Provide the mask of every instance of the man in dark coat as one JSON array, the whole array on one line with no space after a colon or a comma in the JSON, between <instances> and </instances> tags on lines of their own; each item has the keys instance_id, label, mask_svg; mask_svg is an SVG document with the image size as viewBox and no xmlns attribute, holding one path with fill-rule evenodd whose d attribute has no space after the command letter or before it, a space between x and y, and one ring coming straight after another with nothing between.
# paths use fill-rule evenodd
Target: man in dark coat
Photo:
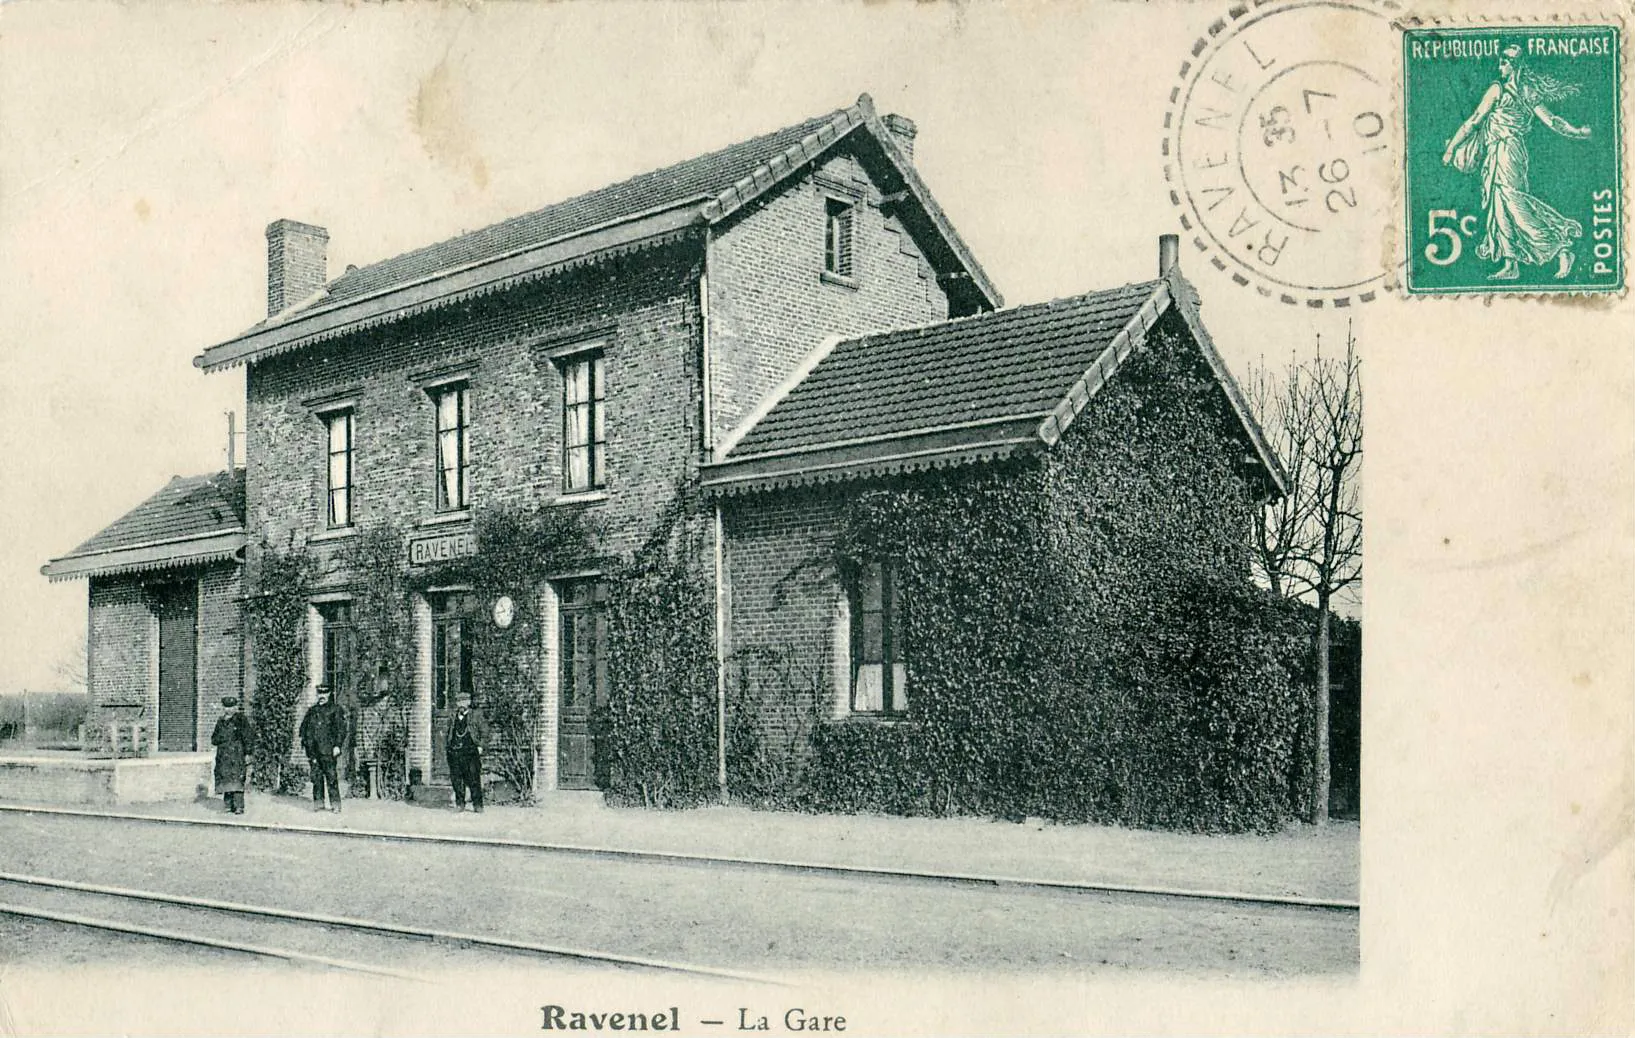
<instances>
[{"instance_id":1,"label":"man in dark coat","mask_svg":"<svg viewBox=\"0 0 1635 1038\"><path fill-rule=\"evenodd\" d=\"M330 686L320 683L316 688L317 701L307 712L300 725L301 743L311 767L315 810L325 810L326 792L328 796L328 810L340 812L341 802L338 775L338 764L347 733L347 721L339 706L332 701Z\"/></svg>"},{"instance_id":2,"label":"man in dark coat","mask_svg":"<svg viewBox=\"0 0 1635 1038\"><path fill-rule=\"evenodd\" d=\"M489 738L489 727L481 712L472 708L469 694L461 694L457 700L457 707L451 720L446 743L447 756L455 800L455 810L463 812L468 792L474 811L481 814L484 805L482 777L483 757Z\"/></svg>"},{"instance_id":3,"label":"man in dark coat","mask_svg":"<svg viewBox=\"0 0 1635 1038\"><path fill-rule=\"evenodd\" d=\"M226 809L233 814L244 814L244 799L251 734L249 723L240 708L236 697L225 697L221 701L225 711L214 726L211 741L215 748L214 777L216 791L223 796Z\"/></svg>"}]
</instances>

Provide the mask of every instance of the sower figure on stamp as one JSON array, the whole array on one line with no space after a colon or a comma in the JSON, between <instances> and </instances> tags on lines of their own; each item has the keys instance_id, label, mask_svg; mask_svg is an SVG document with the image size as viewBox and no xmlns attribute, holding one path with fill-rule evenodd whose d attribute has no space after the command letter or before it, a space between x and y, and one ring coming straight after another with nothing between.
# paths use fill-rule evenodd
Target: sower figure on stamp
<instances>
[{"instance_id":1,"label":"sower figure on stamp","mask_svg":"<svg viewBox=\"0 0 1635 1038\"><path fill-rule=\"evenodd\" d=\"M468 792L475 812L482 812L484 804L482 779L483 757L489 738L489 727L481 712L472 708L469 694L461 693L457 700L457 707L451 720L446 742L449 770L455 798L455 811L463 810Z\"/></svg>"},{"instance_id":2,"label":"sower figure on stamp","mask_svg":"<svg viewBox=\"0 0 1635 1038\"><path fill-rule=\"evenodd\" d=\"M220 701L226 711L214 727L210 742L215 747L214 778L216 791L222 795L226 809L233 814L243 814L248 759L251 736L249 722L240 709L237 698L228 696Z\"/></svg>"},{"instance_id":3,"label":"sower figure on stamp","mask_svg":"<svg viewBox=\"0 0 1635 1038\"><path fill-rule=\"evenodd\" d=\"M1565 138L1582 140L1591 137L1590 127L1575 127L1551 111L1546 104L1578 94L1578 87L1532 70L1518 61L1522 49L1512 44L1501 52L1498 81L1489 86L1476 110L1447 142L1442 162L1468 173L1481 159L1482 203L1486 215L1485 234L1476 251L1481 258L1503 262L1500 269L1489 276L1493 280L1516 280L1519 276L1519 261L1538 266L1557 259L1556 279L1566 278L1576 259L1569 245L1583 234L1581 222L1563 215L1531 193L1529 158L1526 136L1535 118Z\"/></svg>"},{"instance_id":4,"label":"sower figure on stamp","mask_svg":"<svg viewBox=\"0 0 1635 1038\"><path fill-rule=\"evenodd\" d=\"M346 740L347 724L344 712L332 700L330 686L320 683L316 689L318 700L307 712L300 726L301 743L311 766L315 810L326 810L326 792L328 797L328 811L341 811L338 769L339 758Z\"/></svg>"}]
</instances>

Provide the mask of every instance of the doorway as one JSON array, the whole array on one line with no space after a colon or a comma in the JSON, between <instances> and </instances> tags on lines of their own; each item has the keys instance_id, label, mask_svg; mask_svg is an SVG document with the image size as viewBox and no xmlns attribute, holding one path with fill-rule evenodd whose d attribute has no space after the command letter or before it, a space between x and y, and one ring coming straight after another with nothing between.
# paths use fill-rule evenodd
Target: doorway
<instances>
[{"instance_id":1,"label":"doorway","mask_svg":"<svg viewBox=\"0 0 1635 1038\"><path fill-rule=\"evenodd\" d=\"M459 696L472 694L471 646L468 626L475 607L475 598L467 592L448 592L432 597L432 679L431 744L431 781L436 784L448 784L450 780L446 749L447 732Z\"/></svg>"},{"instance_id":2,"label":"doorway","mask_svg":"<svg viewBox=\"0 0 1635 1038\"><path fill-rule=\"evenodd\" d=\"M158 696L157 745L161 752L188 752L197 750L197 583L190 581L150 588L150 600L158 621Z\"/></svg>"},{"instance_id":3,"label":"doorway","mask_svg":"<svg viewBox=\"0 0 1635 1038\"><path fill-rule=\"evenodd\" d=\"M606 586L597 580L584 580L564 584L560 589L560 649L558 783L562 789L596 789L606 785L592 713L607 705L606 658Z\"/></svg>"}]
</instances>

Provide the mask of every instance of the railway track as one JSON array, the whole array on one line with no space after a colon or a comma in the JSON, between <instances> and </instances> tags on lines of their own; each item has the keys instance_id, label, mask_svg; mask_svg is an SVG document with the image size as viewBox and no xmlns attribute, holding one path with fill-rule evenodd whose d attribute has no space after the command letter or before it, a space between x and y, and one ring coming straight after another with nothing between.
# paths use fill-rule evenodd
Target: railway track
<instances>
[{"instance_id":1,"label":"railway track","mask_svg":"<svg viewBox=\"0 0 1635 1038\"><path fill-rule=\"evenodd\" d=\"M85 882L27 874L0 872L0 914L284 961L288 963L420 981L431 980L431 971L414 971L392 963L431 958L433 970L452 958L446 953L463 947L488 953L600 967L643 970L771 985L782 982L754 973L480 934ZM363 953L361 957L339 956L312 949L313 941L333 943L335 933ZM222 930L222 918L241 921L227 936L198 932L202 929ZM259 935L271 925L271 939L287 942L273 945ZM428 942L441 954L425 955ZM248 936L242 921L255 923Z\"/></svg>"},{"instance_id":2,"label":"railway track","mask_svg":"<svg viewBox=\"0 0 1635 1038\"><path fill-rule=\"evenodd\" d=\"M819 862L643 850L491 837L406 833L386 830L343 829L241 820L180 818L69 808L0 804L0 812L112 820L170 826L260 830L305 835L411 843L503 848L526 851L667 864L716 866L972 887L1062 893L1104 894L1222 904L1253 905L1356 914L1361 908L1355 900L1192 889L1147 885L1088 882Z\"/></svg>"}]
</instances>

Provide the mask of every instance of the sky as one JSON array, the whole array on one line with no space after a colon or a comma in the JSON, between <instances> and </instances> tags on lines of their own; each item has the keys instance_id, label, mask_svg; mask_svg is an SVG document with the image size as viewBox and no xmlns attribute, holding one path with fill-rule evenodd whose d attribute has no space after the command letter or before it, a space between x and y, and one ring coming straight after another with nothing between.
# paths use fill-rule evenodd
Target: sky
<instances>
[{"instance_id":1,"label":"sky","mask_svg":"<svg viewBox=\"0 0 1635 1038\"><path fill-rule=\"evenodd\" d=\"M47 583L38 570L178 475L207 472L224 464L227 410L242 412L242 369L204 376L190 359L263 316L266 223L287 216L329 228L332 274L851 103L862 91L918 122L917 166L1009 303L1037 301L1152 277L1158 234L1177 228L1158 170L1164 92L1116 90L1156 58L1111 42L1155 27L1136 9L1067 17L1047 9L745 6L636 9L619 5L530 7L160 6L74 5L76 17L26 3L0 17L0 272L0 407L15 417L0 434L8 469L0 511L8 535L0 568L0 688L51 685L58 665L78 651L85 625L85 582ZM1344 336L1334 317L1264 324L1244 291L1198 275L1210 325L1234 365L1307 348L1319 329ZM1175 64L1194 28L1178 22L1157 54ZM809 46L818 38L847 42L843 48ZM584 45L617 37L618 49Z\"/></svg>"}]
</instances>

